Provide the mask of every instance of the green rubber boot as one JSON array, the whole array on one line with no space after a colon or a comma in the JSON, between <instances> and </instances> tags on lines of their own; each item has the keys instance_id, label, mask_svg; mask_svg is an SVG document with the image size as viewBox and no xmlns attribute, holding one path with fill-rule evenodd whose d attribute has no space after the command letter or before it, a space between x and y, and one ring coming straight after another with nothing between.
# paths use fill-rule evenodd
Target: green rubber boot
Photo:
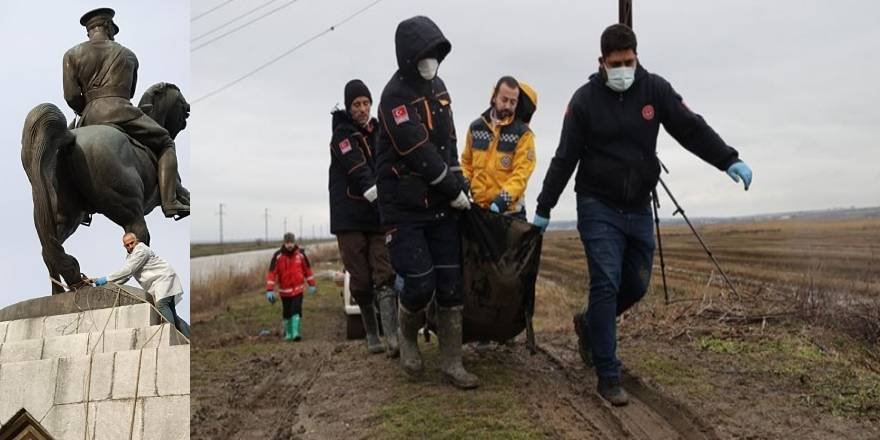
<instances>
[{"instance_id":1,"label":"green rubber boot","mask_svg":"<svg viewBox=\"0 0 880 440\"><path fill-rule=\"evenodd\" d=\"M300 328L301 320L301 316L298 314L292 315L290 327L291 329L291 334L292 340L296 341L300 341L302 338Z\"/></svg>"},{"instance_id":2,"label":"green rubber boot","mask_svg":"<svg viewBox=\"0 0 880 440\"><path fill-rule=\"evenodd\" d=\"M291 329L291 325L292 319L283 319L283 325L284 333L283 340L288 341L292 340Z\"/></svg>"}]
</instances>

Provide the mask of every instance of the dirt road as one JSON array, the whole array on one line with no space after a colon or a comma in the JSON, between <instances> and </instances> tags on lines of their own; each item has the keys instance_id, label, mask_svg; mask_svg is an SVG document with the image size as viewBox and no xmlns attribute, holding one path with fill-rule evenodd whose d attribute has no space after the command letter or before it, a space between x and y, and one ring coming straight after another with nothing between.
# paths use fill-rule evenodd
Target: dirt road
<instances>
[{"instance_id":1,"label":"dirt road","mask_svg":"<svg viewBox=\"0 0 880 440\"><path fill-rule=\"evenodd\" d=\"M717 435L684 407L643 385L632 375L627 376L627 388L633 392L633 404L621 409L610 407L594 393L595 379L581 365L569 333L539 333L540 352L532 356L520 340L511 346L495 346L483 355L468 347L464 362L484 379L484 385L475 391L461 392L441 383L436 368L436 346L433 342L424 346L429 371L423 382L413 383L404 378L396 362L379 355L367 356L362 341L344 341L344 323L335 286L322 285L318 297L306 299L304 314L304 341L297 343L280 342L277 328L269 338L256 336L262 328L281 320L279 308L269 306L258 292L235 301L227 312L210 321L195 324L192 372L193 394L192 438L286 439L291 438L423 438L438 434L451 439L477 434L495 438L599 438L715 439Z\"/></svg>"}]
</instances>

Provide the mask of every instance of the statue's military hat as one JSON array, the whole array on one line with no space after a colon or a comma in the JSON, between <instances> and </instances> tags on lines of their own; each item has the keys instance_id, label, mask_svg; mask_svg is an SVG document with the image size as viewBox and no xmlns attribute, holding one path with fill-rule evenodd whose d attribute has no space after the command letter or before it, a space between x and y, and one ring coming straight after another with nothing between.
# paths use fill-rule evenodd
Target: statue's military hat
<instances>
[{"instance_id":1,"label":"statue's military hat","mask_svg":"<svg viewBox=\"0 0 880 440\"><path fill-rule=\"evenodd\" d=\"M114 29L115 34L119 34L119 28L113 20L112 20L115 15L115 11L110 8L98 8L87 12L81 17L80 24L88 29L99 20L109 20Z\"/></svg>"}]
</instances>

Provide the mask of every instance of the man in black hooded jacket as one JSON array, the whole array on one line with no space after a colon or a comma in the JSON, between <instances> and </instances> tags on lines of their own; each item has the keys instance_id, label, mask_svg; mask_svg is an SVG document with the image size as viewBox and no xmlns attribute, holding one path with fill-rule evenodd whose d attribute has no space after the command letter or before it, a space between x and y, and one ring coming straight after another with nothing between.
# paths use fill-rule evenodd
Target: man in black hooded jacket
<instances>
[{"instance_id":1,"label":"man in black hooded jacket","mask_svg":"<svg viewBox=\"0 0 880 440\"><path fill-rule=\"evenodd\" d=\"M424 369L417 339L417 331L423 325L424 311L434 297L437 307L438 338L441 354L441 370L444 378L459 388L473 388L479 385L478 378L465 370L461 363L462 313L460 238L456 211L470 208L459 163L450 97L444 83L436 74L439 65L451 50L451 45L434 22L426 17L418 16L403 21L397 27L395 39L398 68L383 91L379 108L379 121L382 128L378 145L378 183L379 205L382 223L388 230L386 242L389 246L393 268L404 278L404 288L400 295L399 314L399 337L401 364L405 372L412 376L420 375Z\"/></svg>"},{"instance_id":2,"label":"man in black hooded jacket","mask_svg":"<svg viewBox=\"0 0 880 440\"><path fill-rule=\"evenodd\" d=\"M360 79L348 81L344 89L345 109L332 112L333 135L330 143L331 163L329 170L329 184L331 216L331 233L336 235L341 259L350 276L350 290L360 309L366 335L368 351L372 353L380 353L384 350L378 336L378 327L373 301L378 300L389 356L394 357L398 355L396 297L393 287L394 275L390 263L384 235L380 229L378 209L375 205L377 199L375 149L379 131L378 121L370 116L372 98L369 89Z\"/></svg>"}]
</instances>

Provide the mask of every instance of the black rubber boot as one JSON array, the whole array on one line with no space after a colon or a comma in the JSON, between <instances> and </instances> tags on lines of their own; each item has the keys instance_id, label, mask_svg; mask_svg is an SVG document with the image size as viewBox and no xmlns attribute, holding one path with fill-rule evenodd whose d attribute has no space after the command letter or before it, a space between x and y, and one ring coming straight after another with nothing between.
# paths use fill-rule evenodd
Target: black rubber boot
<instances>
[{"instance_id":1,"label":"black rubber boot","mask_svg":"<svg viewBox=\"0 0 880 440\"><path fill-rule=\"evenodd\" d=\"M398 308L399 320L399 326L398 331L400 355L400 362L403 369L411 378L416 378L422 375L424 371L424 365L418 344L418 331L424 324L424 310L413 312L408 311L401 303Z\"/></svg>"},{"instance_id":2,"label":"black rubber boot","mask_svg":"<svg viewBox=\"0 0 880 440\"><path fill-rule=\"evenodd\" d=\"M578 344L578 352L584 364L588 367L592 367L593 365L591 353L591 347L589 337L588 328L586 320L586 313L582 312L574 315L573 322L575 331L578 337L577 346Z\"/></svg>"},{"instance_id":3,"label":"black rubber boot","mask_svg":"<svg viewBox=\"0 0 880 440\"><path fill-rule=\"evenodd\" d=\"M598 380L597 390L600 395L614 406L624 406L628 404L629 399L628 395L621 385L618 378L600 378Z\"/></svg>"},{"instance_id":4,"label":"black rubber boot","mask_svg":"<svg viewBox=\"0 0 880 440\"><path fill-rule=\"evenodd\" d=\"M462 306L447 308L437 306L438 336L441 360L441 371L444 379L460 389L469 389L479 387L479 378L465 370L462 364Z\"/></svg>"},{"instance_id":5,"label":"black rubber boot","mask_svg":"<svg viewBox=\"0 0 880 440\"><path fill-rule=\"evenodd\" d=\"M368 303L359 305L361 312L361 316L365 331L368 351L372 354L376 354L384 352L385 348L380 339L378 333L378 324L372 303Z\"/></svg>"},{"instance_id":6,"label":"black rubber boot","mask_svg":"<svg viewBox=\"0 0 880 440\"><path fill-rule=\"evenodd\" d=\"M381 318L383 331L387 348L386 355L391 358L399 357L398 326L397 296L391 287L388 286L380 289L377 293L378 302Z\"/></svg>"}]
</instances>

